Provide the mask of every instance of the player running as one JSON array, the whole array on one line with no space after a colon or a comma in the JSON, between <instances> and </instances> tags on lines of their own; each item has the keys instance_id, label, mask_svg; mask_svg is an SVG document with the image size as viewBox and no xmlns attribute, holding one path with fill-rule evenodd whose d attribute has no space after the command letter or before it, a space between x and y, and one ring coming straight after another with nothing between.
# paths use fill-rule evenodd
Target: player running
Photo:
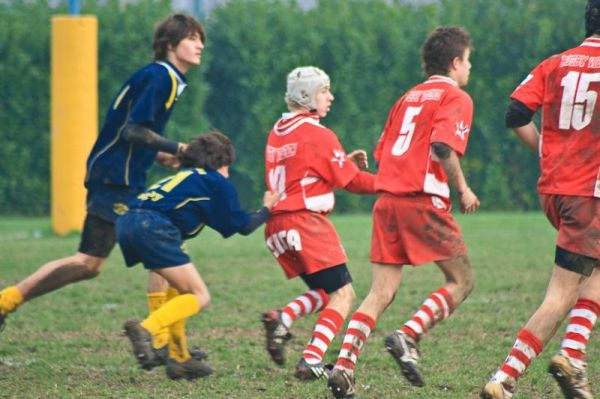
<instances>
[{"instance_id":1,"label":"player running","mask_svg":"<svg viewBox=\"0 0 600 399\"><path fill-rule=\"evenodd\" d=\"M201 63L201 55L204 48L205 34L203 26L191 16L174 14L159 22L156 27L153 41L154 61L135 72L123 85L110 105L104 124L88 158L85 184L87 191L87 212L78 250L74 255L46 263L35 272L17 284L0 291L0 329L8 316L24 303L73 283L96 277L101 271L105 261L116 244L114 226L117 217L127 211L126 204L144 190L146 185L146 172L156 160L174 168L177 161L176 154L185 147L182 143L164 138L162 134L179 98L186 86L185 73ZM158 308L165 300L166 283L152 272L148 285L149 291L148 297L150 309ZM159 355L165 353L169 332L162 332L155 337L155 349ZM199 358L205 354L198 353Z\"/></svg>"},{"instance_id":2,"label":"player running","mask_svg":"<svg viewBox=\"0 0 600 399\"><path fill-rule=\"evenodd\" d=\"M347 257L334 226L326 217L334 208L334 189L339 188L356 193L374 193L374 175L358 170L367 166L366 152L358 150L347 155L334 132L321 124L319 120L327 115L334 99L330 89L330 77L319 68L308 66L294 69L287 77L287 92L285 98L289 111L275 124L268 137L265 155L266 178L268 187L279 192L281 200L273 209L265 230L266 245L282 267L288 279L299 276L310 289L279 310L272 310L263 315L266 337L266 348L274 362L280 365L284 363L284 345L290 337L289 331L294 321L310 313L320 312L314 331L295 370L295 377L307 380L327 377L328 371L322 361L324 354L353 306L355 294L351 284L352 279L346 265Z\"/></svg>"},{"instance_id":3,"label":"player running","mask_svg":"<svg viewBox=\"0 0 600 399\"><path fill-rule=\"evenodd\" d=\"M562 321L569 313L569 322L559 351L550 361L549 371L558 383L565 397L587 399L593 398L586 374L585 351L592 329L600 313L600 118L597 100L600 89L600 0L588 0L585 12L586 39L580 45L545 60L535 68L511 95L512 101L506 112L506 125L514 130L520 139L534 151L539 152L541 175L538 181L538 189L542 206L550 222L558 231L555 253L555 264L543 302L518 334L516 341L506 360L481 392L481 397L487 399L512 399L516 382L555 334ZM542 135L531 117L542 108Z\"/></svg>"},{"instance_id":4,"label":"player running","mask_svg":"<svg viewBox=\"0 0 600 399\"><path fill-rule=\"evenodd\" d=\"M466 299L473 287L472 270L460 229L450 212L450 183L457 192L462 212L471 213L479 208L479 200L469 187L461 169L459 159L465 152L471 131L473 105L470 96L459 88L466 85L469 80L471 39L466 31L457 27L441 27L433 31L427 38L422 48L422 56L428 80L414 87L401 97L392 108L375 152L375 158L380 162L375 184L379 197L374 206L371 257L373 264L373 278L370 292L350 320L337 362L328 382L328 387L336 398L352 397L356 393L354 372L358 356L365 342L375 327L376 321L393 300L402 279L404 265L420 265L434 261L446 278L445 284L429 296L415 315L385 340L386 349L397 362L402 373L412 385L423 386L425 382L419 367L420 355L418 345L421 338L438 323L448 317Z\"/></svg>"},{"instance_id":5,"label":"player running","mask_svg":"<svg viewBox=\"0 0 600 399\"><path fill-rule=\"evenodd\" d=\"M128 267L142 262L145 268L167 280L170 287L170 294L166 302L142 321L133 319L125 322L125 331L132 343L135 356L142 367L148 369L156 363L156 356L152 346L152 336L165 329L170 329L169 356L166 367L167 376L172 379L193 379L206 376L214 371L204 361L192 357L187 349L184 325L186 319L208 306L210 302L210 294L203 280L184 249L184 241L199 234L205 226L209 226L226 238L236 233L249 235L269 217L269 211L280 196L275 192L265 192L263 201L264 207L251 215L240 209L235 188L228 179L230 166L234 160L234 149L229 139L221 133L214 132L193 138L180 157L181 167L178 173L165 179L154 185L129 204L129 212L117 220L116 227L117 238Z\"/></svg>"}]
</instances>

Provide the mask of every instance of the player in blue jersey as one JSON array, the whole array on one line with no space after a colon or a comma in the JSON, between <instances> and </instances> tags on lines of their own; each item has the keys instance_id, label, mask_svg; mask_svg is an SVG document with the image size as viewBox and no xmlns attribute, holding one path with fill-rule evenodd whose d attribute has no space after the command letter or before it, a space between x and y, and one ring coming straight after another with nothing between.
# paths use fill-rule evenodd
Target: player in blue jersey
<instances>
[{"instance_id":1,"label":"player in blue jersey","mask_svg":"<svg viewBox=\"0 0 600 399\"><path fill-rule=\"evenodd\" d=\"M217 231L226 239L236 233L248 236L268 218L270 210L280 197L274 190L265 192L261 209L253 213L246 213L239 204L235 187L228 179L230 166L234 159L234 150L230 140L218 131L194 137L180 156L181 168L178 173L155 184L129 204L130 211L116 221L116 235L127 265L132 266L141 262L146 269L165 278L173 291L172 298L142 321L132 319L125 323L125 332L131 341L136 358L144 369L155 362L155 353L152 346L152 337L165 328L170 328L169 353L166 370L168 377L172 379L192 379L207 376L214 371L203 361L191 357L186 348L183 324L186 319L208 306L210 302L210 294L202 278L182 248L185 240L198 235L206 225Z\"/></svg>"},{"instance_id":2,"label":"player in blue jersey","mask_svg":"<svg viewBox=\"0 0 600 399\"><path fill-rule=\"evenodd\" d=\"M0 328L4 323L6 317L24 302L58 289L68 284L92 278L99 274L106 259L116 243L114 225L116 218L127 210L126 204L145 188L146 172L156 159L170 166L176 166L176 156L185 146L162 136L163 131L179 96L187 84L184 75L191 68L200 64L205 38L204 29L200 23L190 16L174 14L159 22L155 30L153 43L154 61L134 73L121 88L110 105L104 125L88 158L85 185L87 189L87 212L78 250L74 255L47 263L19 283L0 291ZM149 283L149 289L165 289L165 283L155 276Z\"/></svg>"}]
</instances>

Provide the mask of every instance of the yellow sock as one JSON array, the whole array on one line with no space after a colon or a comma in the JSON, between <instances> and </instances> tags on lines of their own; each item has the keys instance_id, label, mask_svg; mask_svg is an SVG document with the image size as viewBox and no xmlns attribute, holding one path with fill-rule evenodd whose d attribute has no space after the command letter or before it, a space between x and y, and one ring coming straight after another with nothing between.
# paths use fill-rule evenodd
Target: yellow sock
<instances>
[{"instance_id":1,"label":"yellow sock","mask_svg":"<svg viewBox=\"0 0 600 399\"><path fill-rule=\"evenodd\" d=\"M151 333L152 335L156 335L162 329L170 326L177 321L183 320L199 312L200 310L200 305L196 296L189 294L182 294L168 301L160 308L153 313L141 323L141 326Z\"/></svg>"},{"instance_id":2,"label":"yellow sock","mask_svg":"<svg viewBox=\"0 0 600 399\"><path fill-rule=\"evenodd\" d=\"M164 292L151 292L147 294L149 313L150 315L157 310L165 304L167 300L167 294ZM163 328L155 335L153 335L153 348L158 349L163 347L168 344L169 340L169 328Z\"/></svg>"},{"instance_id":3,"label":"yellow sock","mask_svg":"<svg viewBox=\"0 0 600 399\"><path fill-rule=\"evenodd\" d=\"M165 292L166 298L167 301L172 299L180 295L179 291L176 289L170 286L169 286Z\"/></svg>"},{"instance_id":4,"label":"yellow sock","mask_svg":"<svg viewBox=\"0 0 600 399\"><path fill-rule=\"evenodd\" d=\"M179 362L184 362L191 357L187 348L187 341L185 331L185 319L173 323L169 328L169 337L168 341L169 347L169 357ZM166 292L167 301L180 295L179 291L171 286L170 285Z\"/></svg>"},{"instance_id":5,"label":"yellow sock","mask_svg":"<svg viewBox=\"0 0 600 399\"><path fill-rule=\"evenodd\" d=\"M16 286L10 286L1 291L0 292L0 313L5 314L10 313L15 311L18 306L22 304L24 299L21 293Z\"/></svg>"},{"instance_id":6,"label":"yellow sock","mask_svg":"<svg viewBox=\"0 0 600 399\"><path fill-rule=\"evenodd\" d=\"M188 360L191 356L187 348L187 341L185 331L185 318L172 324L169 329L170 333L169 340L169 357L179 362L184 362Z\"/></svg>"}]
</instances>

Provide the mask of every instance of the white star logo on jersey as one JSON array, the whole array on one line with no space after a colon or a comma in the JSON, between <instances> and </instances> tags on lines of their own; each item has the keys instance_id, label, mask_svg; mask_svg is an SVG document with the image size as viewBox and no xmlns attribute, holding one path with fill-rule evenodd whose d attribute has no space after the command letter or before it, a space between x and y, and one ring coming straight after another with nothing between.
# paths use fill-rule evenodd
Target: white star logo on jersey
<instances>
[{"instance_id":1,"label":"white star logo on jersey","mask_svg":"<svg viewBox=\"0 0 600 399\"><path fill-rule=\"evenodd\" d=\"M346 160L346 157L344 151L334 150L334 155L332 159L331 160L332 162L336 162L340 168L342 168Z\"/></svg>"},{"instance_id":2,"label":"white star logo on jersey","mask_svg":"<svg viewBox=\"0 0 600 399\"><path fill-rule=\"evenodd\" d=\"M456 123L456 128L455 135L459 136L462 140L466 140L465 139L466 134L470 131L470 128L469 127L465 125L463 121L461 121Z\"/></svg>"}]
</instances>

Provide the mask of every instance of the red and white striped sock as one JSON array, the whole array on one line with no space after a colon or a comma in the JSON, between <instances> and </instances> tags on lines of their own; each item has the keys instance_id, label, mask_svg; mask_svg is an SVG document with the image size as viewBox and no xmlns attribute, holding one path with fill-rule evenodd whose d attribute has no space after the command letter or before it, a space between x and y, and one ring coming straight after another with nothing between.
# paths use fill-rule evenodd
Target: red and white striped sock
<instances>
[{"instance_id":1,"label":"red and white striped sock","mask_svg":"<svg viewBox=\"0 0 600 399\"><path fill-rule=\"evenodd\" d=\"M594 301L587 299L579 299L569 314L569 323L566 330L566 333L561 343L561 354L569 358L570 362L575 366L580 368L585 365L585 359L586 347L592 330L597 319L600 314L600 304Z\"/></svg>"},{"instance_id":2,"label":"red and white striped sock","mask_svg":"<svg viewBox=\"0 0 600 399\"><path fill-rule=\"evenodd\" d=\"M354 370L358 356L364 344L375 326L376 321L368 315L356 311L353 315L348 325L340 352L336 363L336 367L346 368L344 369Z\"/></svg>"},{"instance_id":3,"label":"red and white striped sock","mask_svg":"<svg viewBox=\"0 0 600 399\"><path fill-rule=\"evenodd\" d=\"M496 373L491 380L498 382L505 382L508 377L512 377L516 381L524 372L529 366L534 358L538 356L543 351L543 344L540 339L527 330L523 329L518 333L516 342L501 368Z\"/></svg>"},{"instance_id":4,"label":"red and white striped sock","mask_svg":"<svg viewBox=\"0 0 600 399\"><path fill-rule=\"evenodd\" d=\"M315 327L313 334L309 343L304 349L303 354L304 359L310 364L315 364L322 361L324 354L327 350L333 339L343 324L344 318L340 313L335 310L330 308L326 308L321 313Z\"/></svg>"},{"instance_id":5,"label":"red and white striped sock","mask_svg":"<svg viewBox=\"0 0 600 399\"><path fill-rule=\"evenodd\" d=\"M281 314L282 322L288 330L295 320L308 314L320 311L322 309L329 303L329 295L322 289L311 290L303 294L295 299L283 308Z\"/></svg>"},{"instance_id":6,"label":"red and white striped sock","mask_svg":"<svg viewBox=\"0 0 600 399\"><path fill-rule=\"evenodd\" d=\"M449 292L444 288L440 288L431 295L423 304L417 312L400 330L409 335L417 341L440 321L446 319L455 310L454 302Z\"/></svg>"}]
</instances>

